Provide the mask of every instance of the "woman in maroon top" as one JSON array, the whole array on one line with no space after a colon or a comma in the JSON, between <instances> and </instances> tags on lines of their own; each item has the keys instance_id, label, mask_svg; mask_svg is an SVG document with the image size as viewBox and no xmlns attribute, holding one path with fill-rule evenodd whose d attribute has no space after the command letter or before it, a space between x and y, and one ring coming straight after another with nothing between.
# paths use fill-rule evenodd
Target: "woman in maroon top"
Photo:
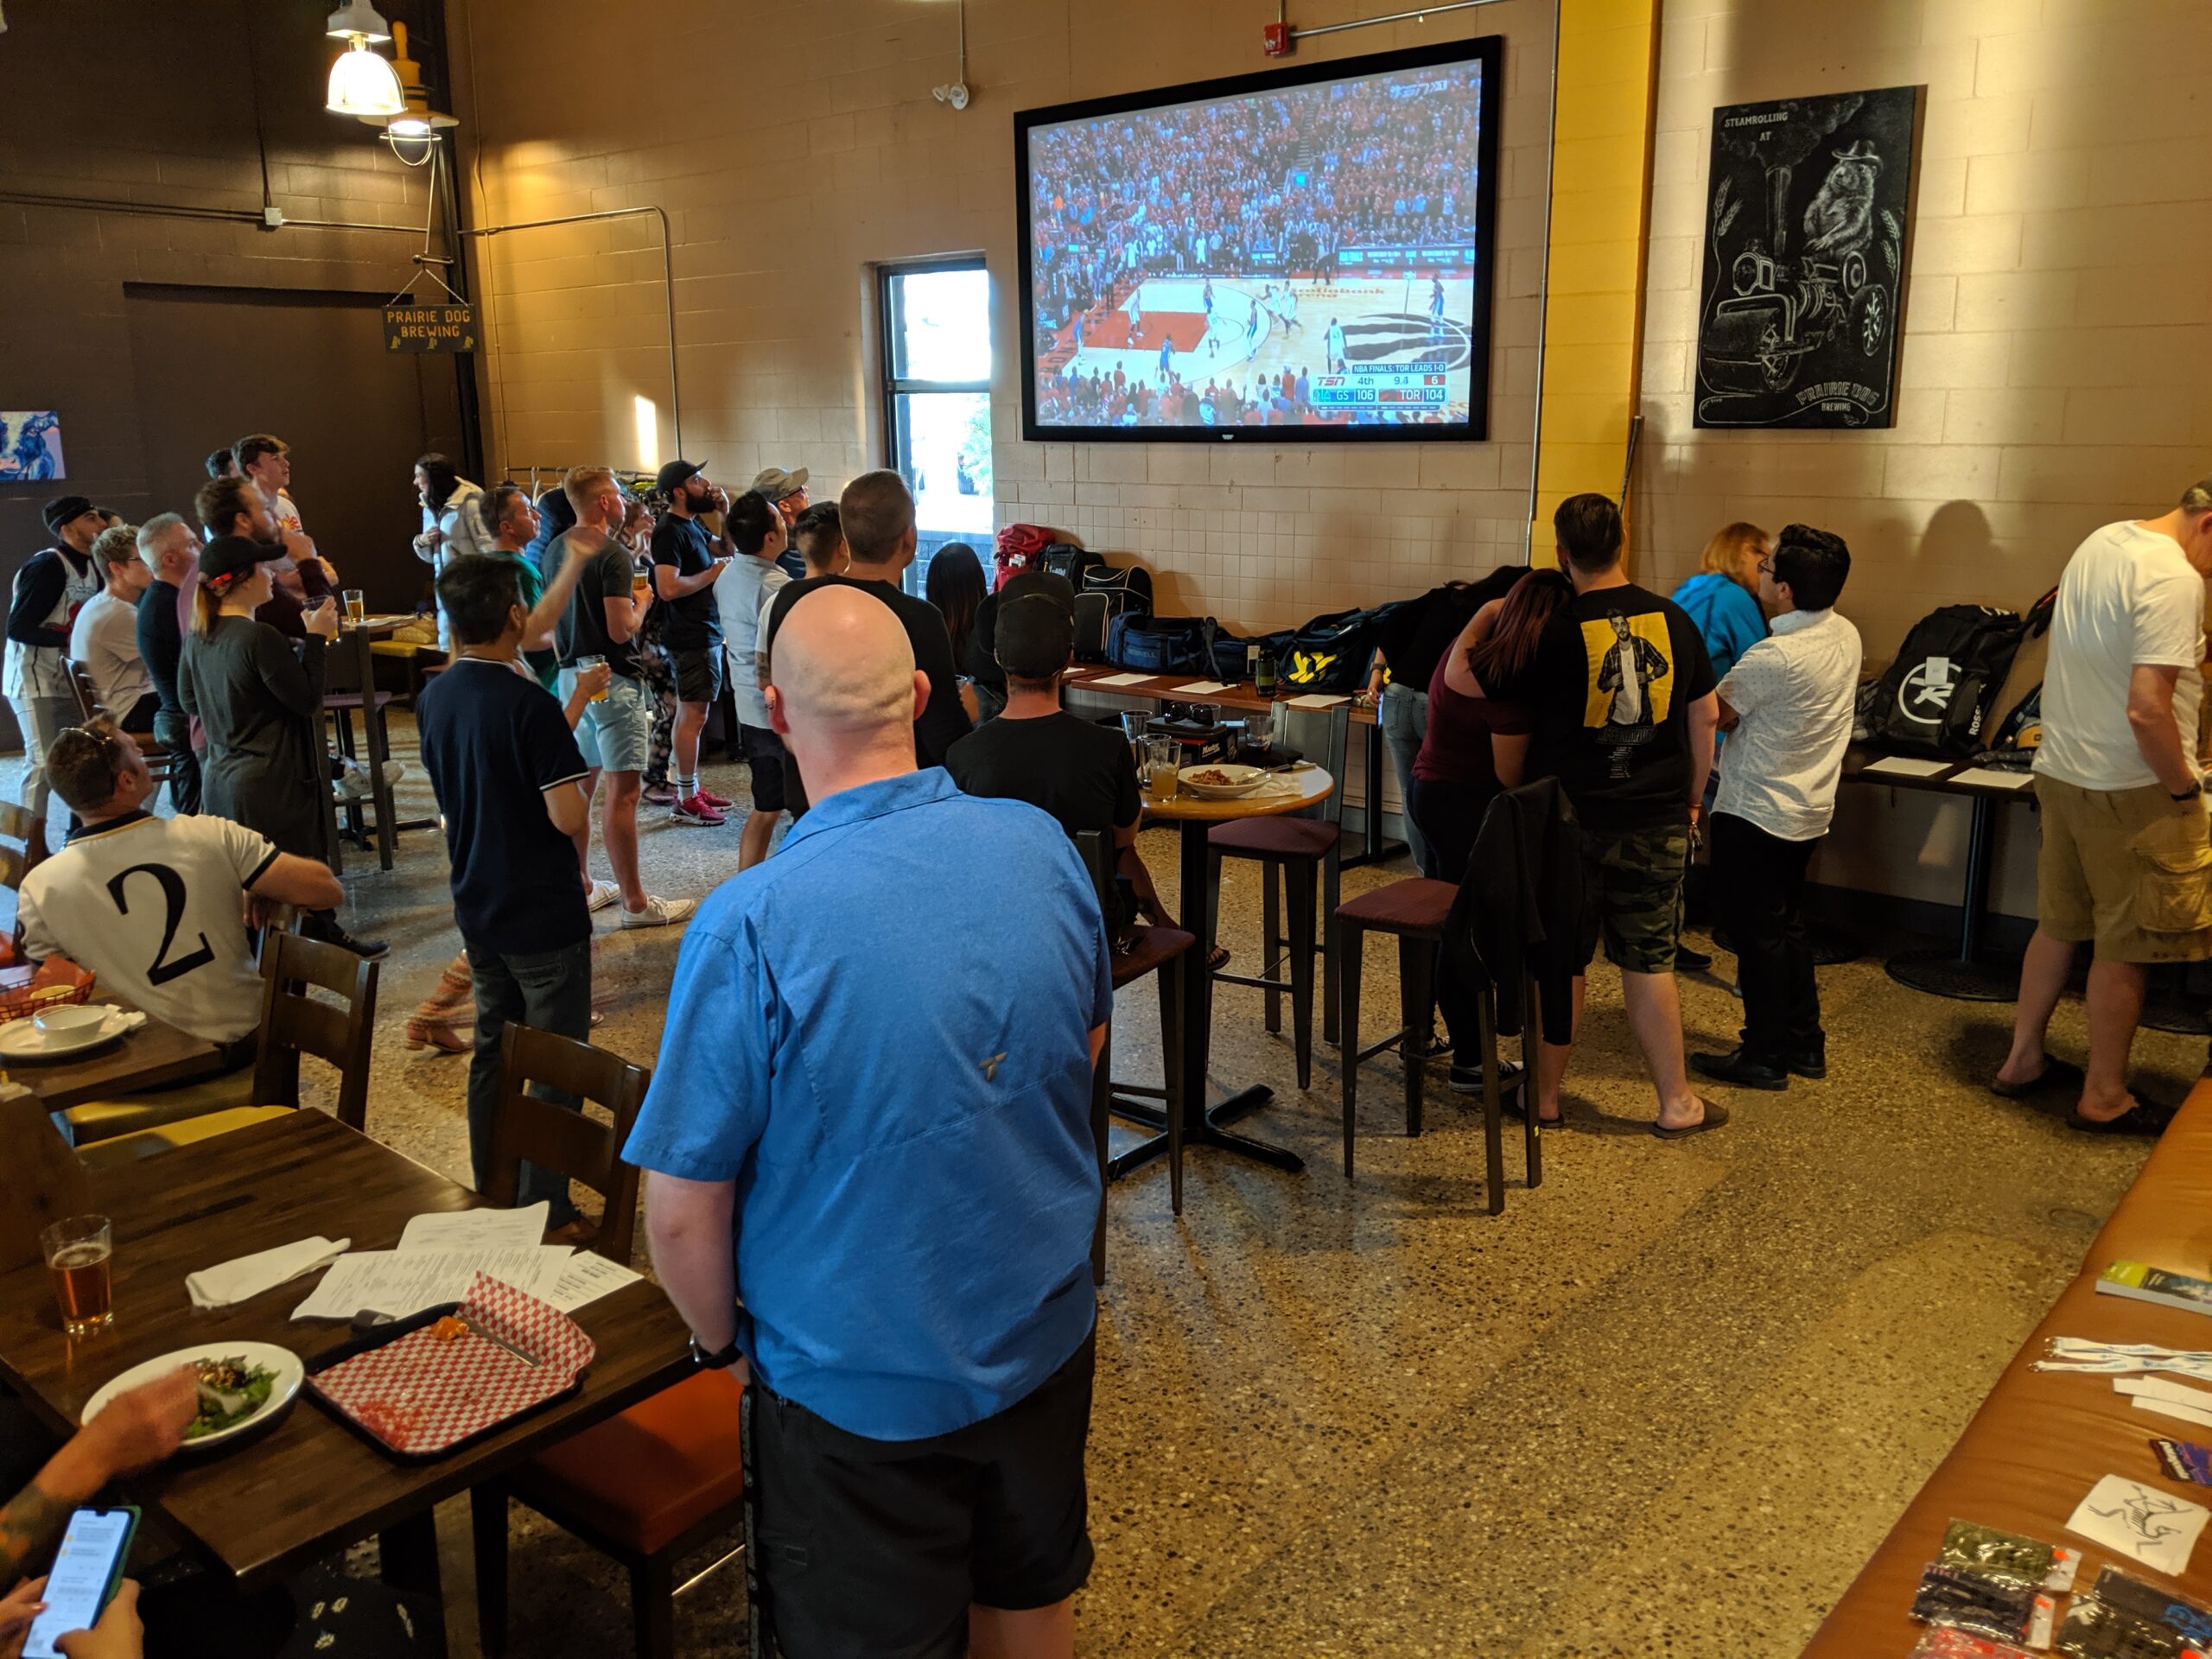
<instances>
[{"instance_id":1,"label":"woman in maroon top","mask_svg":"<svg viewBox=\"0 0 2212 1659\"><path fill-rule=\"evenodd\" d=\"M1427 728L1413 768L1408 808L1431 852L1426 876L1457 883L1461 880L1484 812L1494 796L1522 783L1531 727L1526 709L1516 702L1492 697L1486 687L1515 687L1533 660L1538 639L1554 613L1572 597L1573 588L1560 571L1528 572L1505 595L1479 610L1438 662L1429 686Z\"/></svg>"}]
</instances>

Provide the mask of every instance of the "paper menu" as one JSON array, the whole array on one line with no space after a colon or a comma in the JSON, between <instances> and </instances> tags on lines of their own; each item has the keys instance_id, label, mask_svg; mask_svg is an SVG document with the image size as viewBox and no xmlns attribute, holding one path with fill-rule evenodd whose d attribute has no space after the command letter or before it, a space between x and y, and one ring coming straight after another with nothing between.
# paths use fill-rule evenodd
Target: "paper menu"
<instances>
[{"instance_id":1,"label":"paper menu","mask_svg":"<svg viewBox=\"0 0 2212 1659\"><path fill-rule=\"evenodd\" d=\"M2033 773L2002 768L1974 766L1967 768L1955 774L1946 781L1957 785L1967 785L2012 791L2024 790L2033 783Z\"/></svg>"},{"instance_id":2,"label":"paper menu","mask_svg":"<svg viewBox=\"0 0 2212 1659\"><path fill-rule=\"evenodd\" d=\"M1325 709L1351 701L1346 696L1325 694L1305 694L1287 700L1287 707L1306 709Z\"/></svg>"},{"instance_id":3,"label":"paper menu","mask_svg":"<svg viewBox=\"0 0 2212 1659\"><path fill-rule=\"evenodd\" d=\"M1140 673L1122 673L1088 679L1082 683L1090 687L1121 687L1144 683L1154 677Z\"/></svg>"},{"instance_id":4,"label":"paper menu","mask_svg":"<svg viewBox=\"0 0 2212 1659\"><path fill-rule=\"evenodd\" d=\"M1957 763L1951 761L1919 760L1903 757L1888 757L1871 763L1862 769L1860 775L1925 778L1940 775L1950 770Z\"/></svg>"},{"instance_id":5,"label":"paper menu","mask_svg":"<svg viewBox=\"0 0 2212 1659\"><path fill-rule=\"evenodd\" d=\"M642 1279L642 1274L589 1250L576 1250L565 1263L544 1300L563 1313L572 1312L591 1301Z\"/></svg>"},{"instance_id":6,"label":"paper menu","mask_svg":"<svg viewBox=\"0 0 2212 1659\"><path fill-rule=\"evenodd\" d=\"M1173 693L1197 696L1207 696L1216 695L1230 689L1226 683L1203 680L1174 686L1171 690Z\"/></svg>"},{"instance_id":7,"label":"paper menu","mask_svg":"<svg viewBox=\"0 0 2212 1659\"><path fill-rule=\"evenodd\" d=\"M518 1249L414 1249L350 1253L334 1262L313 1293L293 1310L290 1318L350 1320L365 1309L402 1318L440 1303L461 1300L480 1271L538 1299L549 1301L573 1254L569 1247L533 1245Z\"/></svg>"},{"instance_id":8,"label":"paper menu","mask_svg":"<svg viewBox=\"0 0 2212 1659\"><path fill-rule=\"evenodd\" d=\"M2152 1486L2113 1474L2101 1478L2075 1510L2066 1523L2066 1529L2120 1554L2158 1573L2177 1578L2185 1572L2192 1549L2212 1510Z\"/></svg>"},{"instance_id":9,"label":"paper menu","mask_svg":"<svg viewBox=\"0 0 2212 1659\"><path fill-rule=\"evenodd\" d=\"M398 1250L482 1249L518 1249L539 1245L547 1227L550 1203L543 1201L519 1210L482 1207L470 1210L420 1214L409 1221L398 1243Z\"/></svg>"}]
</instances>

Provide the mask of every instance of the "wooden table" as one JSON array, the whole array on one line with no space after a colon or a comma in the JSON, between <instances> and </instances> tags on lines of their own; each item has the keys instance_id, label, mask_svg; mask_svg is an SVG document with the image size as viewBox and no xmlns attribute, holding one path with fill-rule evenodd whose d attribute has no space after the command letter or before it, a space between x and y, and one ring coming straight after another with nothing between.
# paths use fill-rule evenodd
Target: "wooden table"
<instances>
[{"instance_id":1,"label":"wooden table","mask_svg":"<svg viewBox=\"0 0 2212 1659\"><path fill-rule=\"evenodd\" d=\"M1216 824L1262 817L1284 816L1312 807L1330 797L1337 784L1325 768L1306 762L1282 774L1294 787L1294 791L1212 801L1182 793L1164 801L1144 796L1145 819L1179 825L1179 925L1198 940L1201 953L1212 935L1208 875L1208 830ZM1213 974L1200 959L1194 971L1185 973L1185 1146L1210 1146L1297 1173L1304 1169L1303 1159L1286 1149L1226 1130L1226 1125L1268 1103L1273 1090L1259 1084L1237 1091L1210 1109L1205 1106L1209 1057ZM1109 1175L1116 1178L1166 1150L1165 1118L1147 1107L1116 1098L1116 1114L1159 1127L1163 1132L1109 1160Z\"/></svg>"},{"instance_id":2,"label":"wooden table","mask_svg":"<svg viewBox=\"0 0 2212 1659\"><path fill-rule=\"evenodd\" d=\"M222 1054L216 1046L148 1016L145 1025L83 1059L12 1064L8 1069L9 1078L30 1089L46 1111L59 1111L93 1100L106 1099L214 1074L223 1069ZM99 995L96 987L94 1001L128 1009L122 999Z\"/></svg>"},{"instance_id":3,"label":"wooden table","mask_svg":"<svg viewBox=\"0 0 2212 1659\"><path fill-rule=\"evenodd\" d=\"M2032 786L2024 782L2015 787L1961 780L1958 774L1977 769L1972 762L1939 762L1940 771L1918 777L1867 770L1886 758L1854 747L1847 755L1842 780L1916 790L1970 800L1971 809L1959 942L1955 950L1910 951L1890 958L1884 966L1891 978L1912 988L1958 1000L2012 1001L2018 995L2018 963L1994 961L1983 955L1981 940L1986 917L1997 808L2009 799L2035 804Z\"/></svg>"},{"instance_id":4,"label":"wooden table","mask_svg":"<svg viewBox=\"0 0 2212 1659\"><path fill-rule=\"evenodd\" d=\"M346 1326L331 1321L291 1323L287 1316L313 1286L306 1278L228 1309L194 1309L183 1286L188 1272L311 1236L350 1236L356 1249L391 1248L414 1214L474 1208L479 1196L311 1109L290 1116L91 1175L92 1202L115 1225L115 1323L111 1332L78 1344L66 1340L45 1268L35 1263L0 1276L0 1377L59 1433L73 1428L89 1395L121 1370L170 1350L249 1339L276 1342L308 1357L346 1338ZM542 1447L609 1417L691 1372L686 1325L657 1286L641 1281L582 1307L574 1316L598 1346L580 1391L479 1442L425 1464L402 1463L371 1446L303 1393L273 1428L232 1450L197 1456L186 1452L120 1484L133 1499L159 1511L242 1586L256 1586L382 1532L386 1576L429 1592L437 1589L432 1505L513 1465Z\"/></svg>"},{"instance_id":5,"label":"wooden table","mask_svg":"<svg viewBox=\"0 0 2212 1659\"><path fill-rule=\"evenodd\" d=\"M1194 696L1176 689L1185 684L1205 683L1209 677L1180 674L1151 677L1138 683L1115 686L1101 683L1125 672L1109 665L1086 665L1065 682L1065 688L1088 695L1157 704L1172 702L1247 711L1286 709L1289 700L1282 696L1262 696L1251 681L1227 684L1219 693ZM1340 868L1384 861L1407 850L1404 843L1387 841L1382 831L1382 781L1385 767L1384 746L1377 707L1356 697L1344 696L1351 723L1363 728L1365 803L1361 850L1341 856Z\"/></svg>"}]
</instances>

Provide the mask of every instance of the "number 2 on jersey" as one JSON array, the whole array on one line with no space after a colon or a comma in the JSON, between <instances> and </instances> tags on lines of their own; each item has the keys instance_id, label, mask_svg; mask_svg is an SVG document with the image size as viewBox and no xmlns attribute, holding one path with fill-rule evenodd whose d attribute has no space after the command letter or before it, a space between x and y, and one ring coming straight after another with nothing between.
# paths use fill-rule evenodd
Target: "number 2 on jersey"
<instances>
[{"instance_id":1,"label":"number 2 on jersey","mask_svg":"<svg viewBox=\"0 0 2212 1659\"><path fill-rule=\"evenodd\" d=\"M167 906L162 940L148 973L149 985L162 986L215 960L214 952L204 932L198 935L199 949L173 963L166 960L183 918L187 899L185 882L174 868L148 862L126 868L111 879L106 885L121 916L130 914L124 890L130 877L142 873L153 876L160 887Z\"/></svg>"}]
</instances>

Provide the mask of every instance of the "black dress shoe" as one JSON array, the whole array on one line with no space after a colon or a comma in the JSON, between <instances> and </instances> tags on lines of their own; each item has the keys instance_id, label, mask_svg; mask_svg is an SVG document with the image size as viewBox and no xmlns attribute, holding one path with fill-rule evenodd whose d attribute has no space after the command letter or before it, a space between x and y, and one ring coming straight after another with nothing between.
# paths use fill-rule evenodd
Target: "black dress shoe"
<instances>
[{"instance_id":1,"label":"black dress shoe","mask_svg":"<svg viewBox=\"0 0 2212 1659\"><path fill-rule=\"evenodd\" d=\"M1776 1091L1787 1090L1789 1072L1783 1067L1748 1056L1741 1047L1725 1054L1696 1053L1691 1057L1692 1068L1703 1076L1745 1087Z\"/></svg>"},{"instance_id":2,"label":"black dress shoe","mask_svg":"<svg viewBox=\"0 0 2212 1659\"><path fill-rule=\"evenodd\" d=\"M386 955L389 949L388 942L381 939L364 940L350 934L341 927L337 928L327 941L365 959L375 960Z\"/></svg>"},{"instance_id":3,"label":"black dress shoe","mask_svg":"<svg viewBox=\"0 0 2212 1659\"><path fill-rule=\"evenodd\" d=\"M1815 1047L1796 1052L1784 1057L1784 1066L1789 1075L1812 1080L1824 1079L1827 1075L1824 1047Z\"/></svg>"},{"instance_id":4,"label":"black dress shoe","mask_svg":"<svg viewBox=\"0 0 2212 1659\"><path fill-rule=\"evenodd\" d=\"M1712 968L1713 958L1710 954L1695 950L1686 944L1677 941L1675 967L1681 971L1703 971Z\"/></svg>"}]
</instances>

